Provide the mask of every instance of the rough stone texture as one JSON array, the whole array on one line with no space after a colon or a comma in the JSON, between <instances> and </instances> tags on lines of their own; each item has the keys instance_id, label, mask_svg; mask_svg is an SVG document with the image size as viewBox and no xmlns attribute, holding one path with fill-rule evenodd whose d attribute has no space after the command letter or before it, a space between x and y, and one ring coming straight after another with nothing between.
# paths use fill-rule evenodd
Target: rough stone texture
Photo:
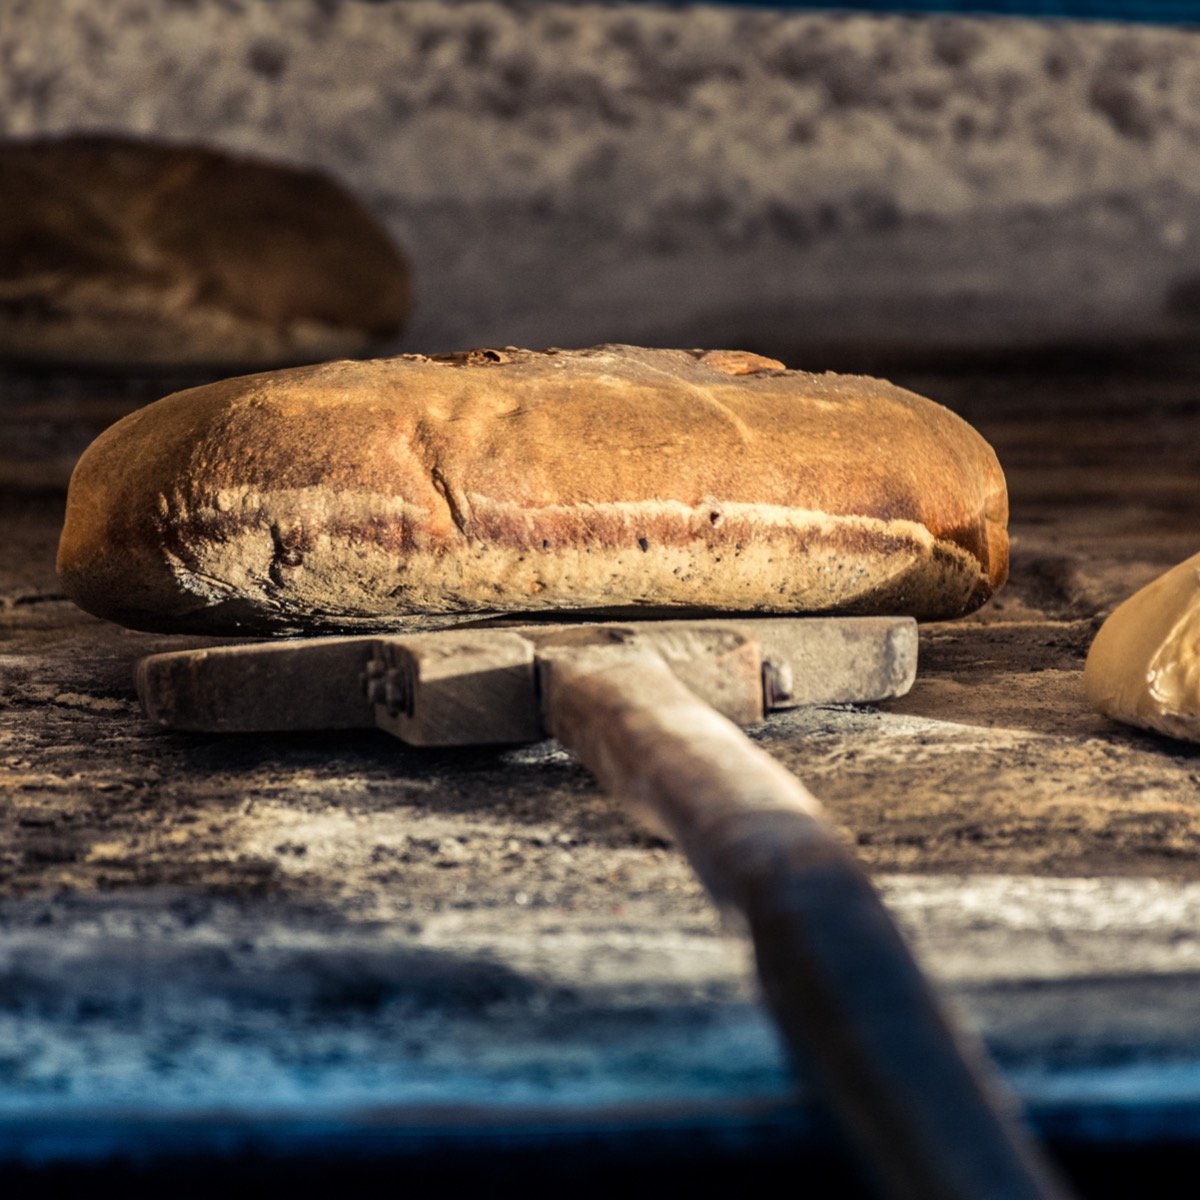
<instances>
[{"instance_id":1,"label":"rough stone texture","mask_svg":"<svg viewBox=\"0 0 1200 1200\"><path fill-rule=\"evenodd\" d=\"M136 710L129 670L139 654L200 642L129 632L84 616L59 595L52 567L63 497L4 494L0 551L0 892L6 939L0 962L0 1024L13 1051L0 1064L0 1149L18 1158L40 1144L29 1121L66 1132L58 1147L122 1143L112 1105L153 1103L179 1116L232 1110L241 1123L274 1120L280 1154L299 1145L286 1120L317 1115L336 1131L423 1120L462 1129L484 1112L626 1113L599 1139L617 1145L633 1104L705 1106L752 1147L811 1137L801 1115L770 1127L737 1125L738 1104L783 1105L788 1082L775 1038L758 1007L745 942L721 922L674 851L637 829L552 743L514 752L409 750L381 735L188 736L157 731ZM911 695L875 709L823 708L773 716L753 736L802 776L841 822L923 956L1048 1130L1119 1145L1153 1128L1195 1137L1200 1100L1195 1013L1200 761L1194 746L1116 726L1088 709L1081 688L1082 659L1098 622L1122 597L1195 549L1199 460L1192 435L1200 383L1194 360L1093 369L1032 364L985 373L909 372L898 381L952 405L997 445L1013 498L1012 582L973 618L923 628L921 673Z\"/></svg>"},{"instance_id":2,"label":"rough stone texture","mask_svg":"<svg viewBox=\"0 0 1200 1200\"><path fill-rule=\"evenodd\" d=\"M0 34L0 131L18 135L98 128L195 140L326 168L352 187L413 253L418 308L405 345L425 351L494 344L585 345L611 340L663 345L879 344L897 347L1192 338L1200 311L1200 121L1193 98L1200 81L1200 34L1189 31L1066 22L816 15L716 7L402 3L113 0L12 0Z\"/></svg>"}]
</instances>

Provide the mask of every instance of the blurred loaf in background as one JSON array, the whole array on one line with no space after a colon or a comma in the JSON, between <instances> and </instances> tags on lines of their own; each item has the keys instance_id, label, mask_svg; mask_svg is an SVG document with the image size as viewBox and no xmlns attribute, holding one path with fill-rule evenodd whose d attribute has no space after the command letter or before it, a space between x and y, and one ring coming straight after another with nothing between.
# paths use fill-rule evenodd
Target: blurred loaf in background
<instances>
[{"instance_id":1,"label":"blurred loaf in background","mask_svg":"<svg viewBox=\"0 0 1200 1200\"><path fill-rule=\"evenodd\" d=\"M237 157L196 145L176 145L127 136L79 135L10 141L0 144L0 355L26 363L141 370L189 367L250 369L361 353L399 332L409 312L407 264L393 241L361 204L323 172Z\"/></svg>"}]
</instances>

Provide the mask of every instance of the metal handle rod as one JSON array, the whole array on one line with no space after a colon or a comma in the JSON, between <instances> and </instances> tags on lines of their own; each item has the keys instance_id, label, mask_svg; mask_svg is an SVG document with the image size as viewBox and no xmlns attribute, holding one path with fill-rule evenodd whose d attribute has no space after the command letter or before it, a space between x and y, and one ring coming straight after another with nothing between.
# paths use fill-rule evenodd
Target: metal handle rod
<instances>
[{"instance_id":1,"label":"metal handle rod","mask_svg":"<svg viewBox=\"0 0 1200 1200\"><path fill-rule=\"evenodd\" d=\"M740 911L749 923L765 998L794 1058L805 1061L879 1174L887 1194L902 1200L1064 1200L1068 1195L1019 1121L1016 1103L994 1077L983 1048L952 1025L866 875L840 841L819 805L798 779L686 688L655 653L635 651L612 654L609 665L565 657L546 665L542 681L546 726L613 792L650 816L678 843L715 899Z\"/></svg>"}]
</instances>

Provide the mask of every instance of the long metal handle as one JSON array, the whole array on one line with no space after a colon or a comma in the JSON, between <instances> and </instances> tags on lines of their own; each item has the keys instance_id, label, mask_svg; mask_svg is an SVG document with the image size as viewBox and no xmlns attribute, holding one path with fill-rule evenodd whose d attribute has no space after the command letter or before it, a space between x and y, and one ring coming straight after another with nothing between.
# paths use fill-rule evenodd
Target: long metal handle
<instances>
[{"instance_id":1,"label":"long metal handle","mask_svg":"<svg viewBox=\"0 0 1200 1200\"><path fill-rule=\"evenodd\" d=\"M601 658L561 658L545 665L542 682L546 726L595 773L605 787L649 815L679 844L715 899L740 911L749 922L765 997L792 1054L807 1063L880 1175L887 1194L906 1200L1063 1200L1068 1195L1018 1120L1016 1103L995 1080L982 1047L953 1027L870 882L801 782L690 691L653 652L635 651Z\"/></svg>"}]
</instances>

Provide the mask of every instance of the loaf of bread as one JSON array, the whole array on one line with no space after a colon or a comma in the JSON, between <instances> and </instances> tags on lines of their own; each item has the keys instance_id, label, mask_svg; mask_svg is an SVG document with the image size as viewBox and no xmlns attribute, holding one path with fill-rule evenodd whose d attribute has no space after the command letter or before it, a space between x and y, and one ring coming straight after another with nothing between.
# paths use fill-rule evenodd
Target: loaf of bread
<instances>
[{"instance_id":1,"label":"loaf of bread","mask_svg":"<svg viewBox=\"0 0 1200 1200\"><path fill-rule=\"evenodd\" d=\"M1200 741L1200 553L1151 582L1117 607L1103 624L1090 649L1084 672L1085 689L1091 705L1109 717L1175 737Z\"/></svg>"},{"instance_id":2,"label":"loaf of bread","mask_svg":"<svg viewBox=\"0 0 1200 1200\"><path fill-rule=\"evenodd\" d=\"M333 363L226 380L171 395L119 421L86 450L72 477L58 566L66 593L93 613L139 628L233 633L387 628L414 614L612 609L913 614L927 619L957 616L986 601L1008 572L1005 480L991 448L967 423L933 402L875 379L801 373L751 353L602 346L582 351L484 350L452 355Z\"/></svg>"},{"instance_id":3,"label":"loaf of bread","mask_svg":"<svg viewBox=\"0 0 1200 1200\"><path fill-rule=\"evenodd\" d=\"M0 143L0 356L47 364L151 369L202 366L254 368L359 353L400 331L409 309L408 273L404 258L377 222L347 191L319 172L240 159L208 149L92 135Z\"/></svg>"}]
</instances>

